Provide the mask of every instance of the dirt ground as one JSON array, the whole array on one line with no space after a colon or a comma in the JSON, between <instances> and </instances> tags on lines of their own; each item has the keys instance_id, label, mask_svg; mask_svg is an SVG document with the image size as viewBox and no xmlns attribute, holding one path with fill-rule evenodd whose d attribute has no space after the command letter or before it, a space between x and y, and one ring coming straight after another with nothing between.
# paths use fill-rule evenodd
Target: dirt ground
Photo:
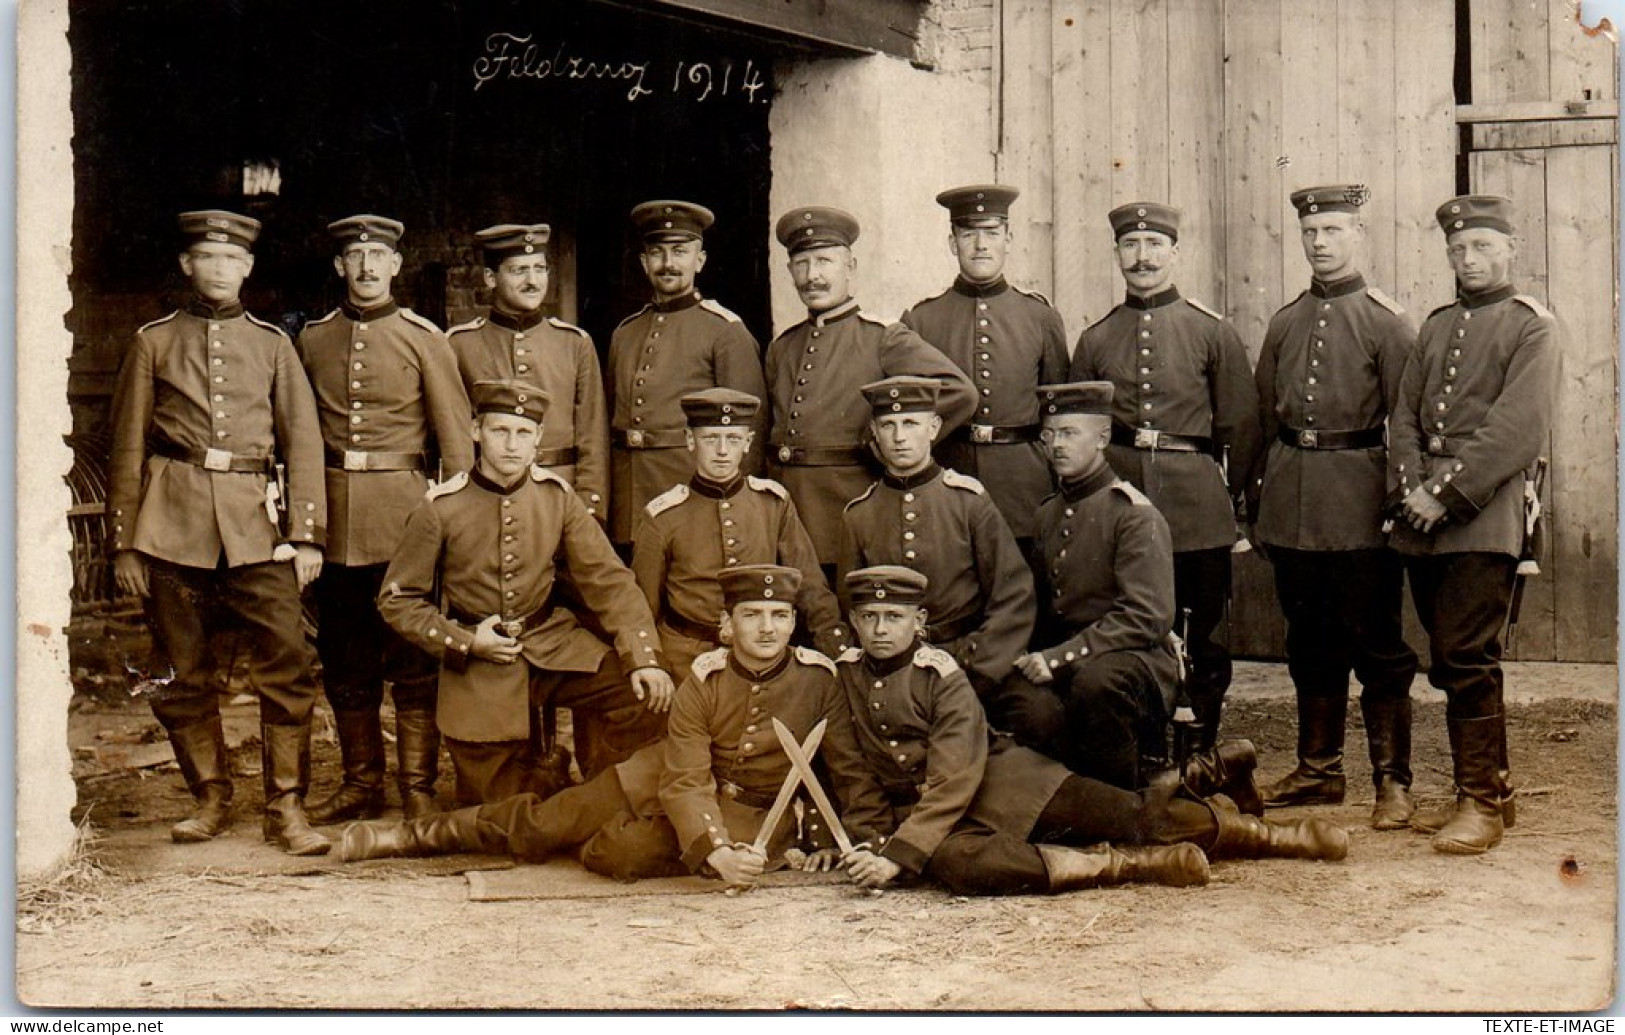
<instances>
[{"instance_id":1,"label":"dirt ground","mask_svg":"<svg viewBox=\"0 0 1625 1035\"><path fill-rule=\"evenodd\" d=\"M503 864L469 857L351 865L278 856L258 838L258 749L252 704L227 709L240 804L235 828L210 846L170 846L165 832L189 802L175 767L150 764L166 751L145 705L111 693L79 694L70 726L87 851L74 867L19 889L16 993L25 1005L84 1008L587 1009L759 1010L789 1008L924 1011L1353 1011L1570 1012L1603 1009L1614 999L1617 841L1615 670L1610 666L1509 665L1509 748L1520 795L1517 825L1498 849L1478 859L1439 856L1421 835L1369 830L1370 786L1357 707L1351 707L1348 803L1316 811L1350 830L1352 849L1345 863L1218 862L1207 888L1124 887L1064 895L972 900L926 888L871 896L843 884L766 888L735 898L720 893L492 902L471 902L465 868ZM1265 779L1291 767L1295 718L1284 666L1241 665L1225 732L1256 742ZM1415 729L1416 789L1424 804L1441 802L1451 787L1441 700L1419 687ZM317 738L316 794L336 784L337 750L328 724Z\"/></svg>"}]
</instances>

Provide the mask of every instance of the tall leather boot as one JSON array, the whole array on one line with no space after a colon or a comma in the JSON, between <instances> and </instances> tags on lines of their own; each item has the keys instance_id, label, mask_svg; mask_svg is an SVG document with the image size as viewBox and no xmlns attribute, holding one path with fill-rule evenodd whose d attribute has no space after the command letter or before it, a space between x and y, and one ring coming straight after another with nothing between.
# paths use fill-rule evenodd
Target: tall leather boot
<instances>
[{"instance_id":1,"label":"tall leather boot","mask_svg":"<svg viewBox=\"0 0 1625 1035\"><path fill-rule=\"evenodd\" d=\"M331 849L331 842L311 827L303 807L303 794L308 787L310 767L310 728L308 724L297 726L261 725L265 795L264 839L292 855L301 856L325 854Z\"/></svg>"},{"instance_id":2,"label":"tall leather boot","mask_svg":"<svg viewBox=\"0 0 1625 1035\"><path fill-rule=\"evenodd\" d=\"M1456 802L1449 802L1439 808L1415 811L1409 822L1410 828L1414 831L1431 835L1436 833L1446 825L1455 816ZM1461 728L1458 721L1447 714L1447 730L1453 760L1462 757Z\"/></svg>"},{"instance_id":3,"label":"tall leather boot","mask_svg":"<svg viewBox=\"0 0 1625 1035\"><path fill-rule=\"evenodd\" d=\"M397 775L403 815L409 822L438 812L434 789L438 771L440 736L433 711L424 710L396 711Z\"/></svg>"},{"instance_id":4,"label":"tall leather boot","mask_svg":"<svg viewBox=\"0 0 1625 1035\"><path fill-rule=\"evenodd\" d=\"M1374 697L1362 695L1361 707L1366 729L1375 789L1371 826L1378 830L1407 829L1416 810L1415 801L1410 791L1412 779L1410 764L1412 706L1409 696Z\"/></svg>"},{"instance_id":5,"label":"tall leather boot","mask_svg":"<svg viewBox=\"0 0 1625 1035\"><path fill-rule=\"evenodd\" d=\"M216 716L201 723L169 731L170 741L187 786L196 801L193 813L170 828L172 840L178 843L196 843L214 838L229 827L230 809L233 792L228 753L224 738L222 720Z\"/></svg>"},{"instance_id":6,"label":"tall leather boot","mask_svg":"<svg viewBox=\"0 0 1625 1035\"><path fill-rule=\"evenodd\" d=\"M1200 799L1221 793L1231 798L1242 812L1259 816L1263 814L1263 801L1254 777L1257 764L1257 750L1250 740L1238 739L1219 742L1214 748L1191 755L1183 769L1183 782L1186 789Z\"/></svg>"},{"instance_id":7,"label":"tall leather boot","mask_svg":"<svg viewBox=\"0 0 1625 1035\"><path fill-rule=\"evenodd\" d=\"M1265 807L1319 804L1341 804L1345 796L1345 777L1343 769L1343 751L1347 705L1347 695L1323 697L1310 696L1300 693L1297 699L1299 724L1297 765L1291 773L1261 791Z\"/></svg>"},{"instance_id":8,"label":"tall leather boot","mask_svg":"<svg viewBox=\"0 0 1625 1035\"><path fill-rule=\"evenodd\" d=\"M1314 818L1287 823L1268 820L1242 814L1231 800L1221 794L1207 800L1218 829L1207 855L1213 860L1234 859L1284 858L1335 861L1345 859L1350 841L1346 831L1325 820Z\"/></svg>"},{"instance_id":9,"label":"tall leather boot","mask_svg":"<svg viewBox=\"0 0 1625 1035\"><path fill-rule=\"evenodd\" d=\"M367 710L335 710L334 715L342 757L342 783L335 793L308 809L308 818L313 823L323 825L351 820L372 818L381 814L385 806L384 788L385 759L380 718L377 709Z\"/></svg>"},{"instance_id":10,"label":"tall leather boot","mask_svg":"<svg viewBox=\"0 0 1625 1035\"><path fill-rule=\"evenodd\" d=\"M413 820L400 822L382 820L349 824L342 833L338 855L342 862L394 857L415 857L463 852L481 852L486 850L479 837L478 822L481 805L448 812L436 812Z\"/></svg>"},{"instance_id":11,"label":"tall leather boot","mask_svg":"<svg viewBox=\"0 0 1625 1035\"><path fill-rule=\"evenodd\" d=\"M1434 849L1444 854L1480 855L1499 844L1506 826L1503 811L1509 796L1503 776L1504 714L1448 721L1460 731L1451 739L1456 747L1454 768L1457 791L1455 814L1436 833L1431 842Z\"/></svg>"},{"instance_id":12,"label":"tall leather boot","mask_svg":"<svg viewBox=\"0 0 1625 1035\"><path fill-rule=\"evenodd\" d=\"M1061 892L1134 883L1148 883L1179 887L1205 885L1209 878L1207 859L1194 844L1183 843L1169 846L1118 848L1103 844L1085 848L1076 848L1041 844L1036 846L1048 874L1050 892Z\"/></svg>"}]
</instances>

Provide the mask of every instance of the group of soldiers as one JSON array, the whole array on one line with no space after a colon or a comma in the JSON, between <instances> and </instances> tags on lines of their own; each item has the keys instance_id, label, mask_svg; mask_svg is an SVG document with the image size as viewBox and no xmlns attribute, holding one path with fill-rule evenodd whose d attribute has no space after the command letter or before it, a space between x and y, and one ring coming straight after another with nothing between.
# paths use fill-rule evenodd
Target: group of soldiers
<instances>
[{"instance_id":1,"label":"group of soldiers","mask_svg":"<svg viewBox=\"0 0 1625 1035\"><path fill-rule=\"evenodd\" d=\"M1265 807L1341 802L1349 673L1358 676L1376 789L1373 826L1427 831L1443 853L1486 852L1513 819L1501 700L1500 635L1526 540L1525 482L1555 405L1558 348L1554 318L1513 286L1511 203L1490 195L1453 198L1437 211L1461 293L1414 331L1397 304L1361 276L1366 190L1342 184L1293 193L1312 282L1272 319L1255 371L1229 322L1176 289L1181 213L1163 203L1128 203L1108 215L1127 294L1071 350L1054 307L1004 279L1015 188L977 184L941 193L959 276L891 324L863 312L855 296L857 219L827 206L788 211L774 227L807 316L762 350L737 316L696 290L713 213L687 201L649 201L631 210L653 299L614 330L605 378L588 334L546 313L549 227L506 223L475 234L492 300L489 315L444 332L393 299L403 225L372 214L331 223L343 304L290 339L240 305L260 223L227 210L182 213L180 263L195 299L136 333L114 402L110 541L118 587L146 598L155 647L174 674L151 698L196 805L170 832L176 841L208 840L230 826L232 780L212 674L222 618L242 626L261 703L266 840L297 856L332 850L319 826L346 822L338 852L345 860L474 850L538 859L565 851L622 880L696 871L742 886L781 866L844 871L870 888L927 876L963 893L1047 892L1136 880L1203 884L1209 858L1344 858L1348 834L1324 819L1265 820ZM1298 765L1261 790L1251 743L1218 738L1230 675L1228 620L1232 552L1249 541L1274 565L1299 709ZM1458 798L1440 813L1418 813L1410 792L1410 685L1418 664L1399 623L1404 573L1431 641L1430 681L1446 692ZM309 587L320 610L316 650L342 753L341 785L307 810L315 658L301 633L301 593ZM380 706L391 686L401 820L384 821L386 760ZM581 784L546 722L554 707L571 710ZM1167 764L1168 721L1188 699L1194 739ZM456 810L439 811L435 790L442 747L455 768Z\"/></svg>"}]
</instances>

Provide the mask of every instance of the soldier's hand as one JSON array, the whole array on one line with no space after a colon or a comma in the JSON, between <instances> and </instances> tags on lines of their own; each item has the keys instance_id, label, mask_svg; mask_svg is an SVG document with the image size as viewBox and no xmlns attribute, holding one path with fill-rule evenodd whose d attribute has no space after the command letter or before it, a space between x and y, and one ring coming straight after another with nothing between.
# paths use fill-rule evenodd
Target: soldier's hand
<instances>
[{"instance_id":1,"label":"soldier's hand","mask_svg":"<svg viewBox=\"0 0 1625 1035\"><path fill-rule=\"evenodd\" d=\"M144 597L149 596L149 586L145 561L141 554L134 550L123 550L114 555L114 576L117 587L123 594Z\"/></svg>"},{"instance_id":2,"label":"soldier's hand","mask_svg":"<svg viewBox=\"0 0 1625 1035\"><path fill-rule=\"evenodd\" d=\"M1037 685L1046 685L1053 681L1053 674L1046 661L1041 654L1033 652L1021 656L1015 661L1015 666L1025 678Z\"/></svg>"},{"instance_id":3,"label":"soldier's hand","mask_svg":"<svg viewBox=\"0 0 1625 1035\"><path fill-rule=\"evenodd\" d=\"M298 586L302 590L316 580L323 568L323 553L319 548L304 544L294 545L295 554L293 564Z\"/></svg>"},{"instance_id":4,"label":"soldier's hand","mask_svg":"<svg viewBox=\"0 0 1625 1035\"><path fill-rule=\"evenodd\" d=\"M834 848L822 848L806 854L798 868L805 872L830 872L837 868L841 861L839 850Z\"/></svg>"},{"instance_id":5,"label":"soldier's hand","mask_svg":"<svg viewBox=\"0 0 1625 1035\"><path fill-rule=\"evenodd\" d=\"M660 713L668 710L675 691L675 686L669 674L657 667L645 667L634 670L631 674L631 684L634 695L645 704L649 711Z\"/></svg>"},{"instance_id":6,"label":"soldier's hand","mask_svg":"<svg viewBox=\"0 0 1625 1035\"><path fill-rule=\"evenodd\" d=\"M766 861L765 857L749 848L738 848L726 845L716 849L707 857L707 861L717 872L723 881L731 886L750 886L755 884L763 872Z\"/></svg>"},{"instance_id":7,"label":"soldier's hand","mask_svg":"<svg viewBox=\"0 0 1625 1035\"><path fill-rule=\"evenodd\" d=\"M846 860L846 868L855 882L864 887L879 888L891 882L901 873L902 869L900 865L884 857L873 853L865 849L856 849Z\"/></svg>"},{"instance_id":8,"label":"soldier's hand","mask_svg":"<svg viewBox=\"0 0 1625 1035\"><path fill-rule=\"evenodd\" d=\"M1414 529L1425 534L1430 532L1448 516L1448 512L1442 503L1422 485L1405 497L1401 505L1404 518Z\"/></svg>"},{"instance_id":9,"label":"soldier's hand","mask_svg":"<svg viewBox=\"0 0 1625 1035\"><path fill-rule=\"evenodd\" d=\"M519 657L521 650L519 640L509 637L496 629L501 619L496 615L490 615L476 627L471 652L479 659L500 664L510 664Z\"/></svg>"}]
</instances>

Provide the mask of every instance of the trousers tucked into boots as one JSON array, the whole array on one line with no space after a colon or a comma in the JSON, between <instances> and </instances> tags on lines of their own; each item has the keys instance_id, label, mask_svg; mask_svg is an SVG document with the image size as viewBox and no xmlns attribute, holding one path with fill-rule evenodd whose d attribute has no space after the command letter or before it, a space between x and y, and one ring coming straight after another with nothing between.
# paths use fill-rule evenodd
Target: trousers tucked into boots
<instances>
[{"instance_id":1,"label":"trousers tucked into boots","mask_svg":"<svg viewBox=\"0 0 1625 1035\"><path fill-rule=\"evenodd\" d=\"M404 819L411 820L437 812L435 794L440 748L440 736L433 710L401 710L397 704L396 721L397 778Z\"/></svg>"},{"instance_id":2,"label":"trousers tucked into boots","mask_svg":"<svg viewBox=\"0 0 1625 1035\"><path fill-rule=\"evenodd\" d=\"M385 808L384 781L386 763L380 717L376 707L364 710L335 710L334 717L342 756L342 783L334 794L308 808L308 817L312 823L325 824L377 817Z\"/></svg>"},{"instance_id":3,"label":"trousers tucked into boots","mask_svg":"<svg viewBox=\"0 0 1625 1035\"><path fill-rule=\"evenodd\" d=\"M1505 728L1504 713L1472 718L1447 717L1453 752L1457 798L1453 814L1438 827L1431 845L1441 853L1462 855L1481 854L1498 845L1506 828L1516 822L1510 806L1512 799L1505 763Z\"/></svg>"},{"instance_id":4,"label":"trousers tucked into boots","mask_svg":"<svg viewBox=\"0 0 1625 1035\"><path fill-rule=\"evenodd\" d=\"M1312 804L1341 804L1345 795L1343 756L1347 703L1347 696L1312 696L1300 692L1297 697L1298 723L1298 764L1292 772L1262 791L1263 803L1269 807Z\"/></svg>"},{"instance_id":5,"label":"trousers tucked into boots","mask_svg":"<svg viewBox=\"0 0 1625 1035\"><path fill-rule=\"evenodd\" d=\"M203 722L169 731L169 737L188 789L195 799L196 806L192 814L172 827L171 836L176 843L192 843L212 839L228 827L233 788L221 718L217 715Z\"/></svg>"},{"instance_id":6,"label":"trousers tucked into boots","mask_svg":"<svg viewBox=\"0 0 1625 1035\"><path fill-rule=\"evenodd\" d=\"M325 854L331 849L331 842L311 827L303 806L303 795L308 787L310 768L310 728L308 723L299 726L262 725L265 813L263 828L265 840L276 845L288 853L299 856Z\"/></svg>"},{"instance_id":7,"label":"trousers tucked into boots","mask_svg":"<svg viewBox=\"0 0 1625 1035\"><path fill-rule=\"evenodd\" d=\"M1190 755L1182 770L1184 786L1195 797L1204 798L1217 794L1226 794L1242 812L1253 815L1263 815L1263 799L1254 779L1257 762L1256 748L1249 739L1220 741L1215 747Z\"/></svg>"},{"instance_id":8,"label":"trousers tucked into boots","mask_svg":"<svg viewBox=\"0 0 1625 1035\"><path fill-rule=\"evenodd\" d=\"M1365 723L1375 790L1375 799L1372 815L1372 826L1379 830L1405 829L1416 809L1410 790L1412 775L1410 766L1412 711L1412 703L1408 694L1403 697L1363 695L1361 699L1362 714Z\"/></svg>"},{"instance_id":9,"label":"trousers tucked into boots","mask_svg":"<svg viewBox=\"0 0 1625 1035\"><path fill-rule=\"evenodd\" d=\"M1200 849L1188 842L1169 846L1119 848L1103 844L1087 848L1075 848L1044 844L1036 846L1048 874L1049 892L1060 892L1133 883L1148 883L1172 886L1199 886L1208 883L1209 871L1207 860Z\"/></svg>"}]
</instances>

